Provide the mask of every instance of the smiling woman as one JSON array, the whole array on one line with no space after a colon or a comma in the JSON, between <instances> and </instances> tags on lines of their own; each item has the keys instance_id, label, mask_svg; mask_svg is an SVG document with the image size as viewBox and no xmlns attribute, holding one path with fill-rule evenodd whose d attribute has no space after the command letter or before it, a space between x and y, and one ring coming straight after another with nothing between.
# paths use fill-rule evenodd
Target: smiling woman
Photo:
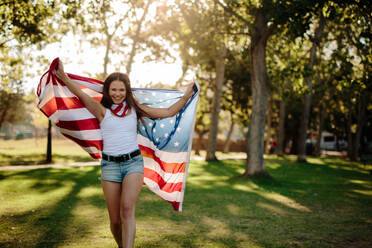
<instances>
[{"instance_id":1,"label":"smiling woman","mask_svg":"<svg viewBox=\"0 0 372 248\"><path fill-rule=\"evenodd\" d=\"M114 104L118 104L122 103L125 99L126 95L126 90L125 86L121 81L117 80L116 80L112 82L109 91L109 95L111 98Z\"/></svg>"},{"instance_id":2,"label":"smiling woman","mask_svg":"<svg viewBox=\"0 0 372 248\"><path fill-rule=\"evenodd\" d=\"M100 128L103 143L101 167L101 182L108 209L110 221L110 228L115 240L119 247L125 247L130 248L134 246L134 242L136 230L135 217L135 212L136 202L144 182L144 160L141 154L137 139L137 121L143 117L156 118L165 118L174 116L182 110L188 101L194 94L194 83L189 84L187 90L182 97L167 108L154 108L143 104L134 98L130 84L129 78L126 74L117 72L110 74L103 83L103 96L100 103L92 98L88 93L84 91L64 72L64 68L62 63L58 58L53 61L50 69L42 78L48 73L55 71L56 76L48 74L48 78L52 78L53 83L67 86L68 89L95 118L99 126L95 125L95 129ZM42 90L40 86L40 95L43 95ZM160 165L164 168L170 166ZM75 74L69 76L78 77ZM181 185L173 183L171 185ZM91 138L87 141L91 142Z\"/></svg>"}]
</instances>

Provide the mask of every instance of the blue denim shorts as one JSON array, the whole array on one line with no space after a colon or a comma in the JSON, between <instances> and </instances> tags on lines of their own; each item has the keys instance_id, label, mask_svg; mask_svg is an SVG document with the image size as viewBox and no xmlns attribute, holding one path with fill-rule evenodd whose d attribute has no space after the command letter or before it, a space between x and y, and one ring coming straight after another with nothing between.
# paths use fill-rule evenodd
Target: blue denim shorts
<instances>
[{"instance_id":1,"label":"blue denim shorts","mask_svg":"<svg viewBox=\"0 0 372 248\"><path fill-rule=\"evenodd\" d=\"M107 161L102 159L101 164L101 180L111 181L116 182L122 182L125 177L126 176L133 173L144 173L144 169L143 158L141 155L137 155L137 156L130 159L124 162L119 162Z\"/></svg>"}]
</instances>

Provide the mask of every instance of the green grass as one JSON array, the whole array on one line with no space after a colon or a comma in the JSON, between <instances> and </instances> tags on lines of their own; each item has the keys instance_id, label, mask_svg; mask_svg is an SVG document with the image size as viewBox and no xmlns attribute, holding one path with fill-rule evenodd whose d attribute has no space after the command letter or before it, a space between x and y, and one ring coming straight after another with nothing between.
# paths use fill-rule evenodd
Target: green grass
<instances>
[{"instance_id":1,"label":"green grass","mask_svg":"<svg viewBox=\"0 0 372 248\"><path fill-rule=\"evenodd\" d=\"M19 165L28 165L41 164L45 163L46 156L47 138L33 139L13 140L2 140L0 143L0 166ZM53 162L57 163L76 162L81 162L94 161L82 148L72 141L62 137L58 138L53 137L52 146Z\"/></svg>"},{"instance_id":2,"label":"green grass","mask_svg":"<svg viewBox=\"0 0 372 248\"><path fill-rule=\"evenodd\" d=\"M28 165L45 164L47 141L46 137L42 138L17 140L1 140L0 145L0 166L21 165ZM75 143L70 140L63 137L57 138L53 136L52 145L52 159L54 163L84 162L95 161L88 154L88 153ZM243 153L227 153L217 152L217 157L222 159L233 156L242 156ZM200 157L204 158L206 155L206 151L201 151Z\"/></svg>"},{"instance_id":3,"label":"green grass","mask_svg":"<svg viewBox=\"0 0 372 248\"><path fill-rule=\"evenodd\" d=\"M183 212L179 213L172 210L170 205L162 200L144 187L137 205L137 230L136 247L254 247L258 248L285 247L348 247L371 247L372 243L372 183L371 176L366 169L356 163L352 164L340 159L320 159L310 158L308 163L296 163L292 157L279 158L270 155L266 160L266 167L273 179L260 179L246 180L235 176L243 172L244 160L225 160L221 162L191 162L186 189ZM115 247L109 228L108 218L100 184L97 178L100 174L98 165L89 167L78 167L48 168L32 170L0 171L0 247Z\"/></svg>"}]
</instances>

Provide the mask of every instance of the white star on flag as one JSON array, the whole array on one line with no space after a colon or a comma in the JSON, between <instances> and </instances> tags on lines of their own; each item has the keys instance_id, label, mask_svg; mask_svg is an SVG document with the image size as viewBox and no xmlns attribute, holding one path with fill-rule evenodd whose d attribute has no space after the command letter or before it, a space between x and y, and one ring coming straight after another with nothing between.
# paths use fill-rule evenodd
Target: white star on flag
<instances>
[{"instance_id":1,"label":"white star on flag","mask_svg":"<svg viewBox=\"0 0 372 248\"><path fill-rule=\"evenodd\" d=\"M167 138L169 134L167 133L165 133L164 136L165 137Z\"/></svg>"},{"instance_id":2,"label":"white star on flag","mask_svg":"<svg viewBox=\"0 0 372 248\"><path fill-rule=\"evenodd\" d=\"M162 123L160 125L161 128L164 128L165 125Z\"/></svg>"},{"instance_id":3,"label":"white star on flag","mask_svg":"<svg viewBox=\"0 0 372 248\"><path fill-rule=\"evenodd\" d=\"M179 143L177 142L175 142L174 145L176 147L178 147Z\"/></svg>"}]
</instances>

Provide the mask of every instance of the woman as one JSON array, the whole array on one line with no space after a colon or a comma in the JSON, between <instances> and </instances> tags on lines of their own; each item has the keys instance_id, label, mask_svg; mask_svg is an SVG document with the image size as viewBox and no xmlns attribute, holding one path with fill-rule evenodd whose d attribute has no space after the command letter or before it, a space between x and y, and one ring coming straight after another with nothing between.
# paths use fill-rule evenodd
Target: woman
<instances>
[{"instance_id":1,"label":"woman","mask_svg":"<svg viewBox=\"0 0 372 248\"><path fill-rule=\"evenodd\" d=\"M134 246L135 233L136 229L135 222L135 211L136 201L141 190L143 183L144 174L143 159L138 148L137 139L137 120L142 117L157 118L163 118L170 117L178 113L184 106L193 93L193 83L189 85L185 93L181 99L168 108L152 108L148 106L140 104L134 97L132 93L128 76L122 73L111 73L104 82L103 89L103 97L100 104L94 100L80 89L65 73L62 62L59 62L58 68L56 72L57 77L62 80L72 93L76 95L84 105L99 121L103 139L103 146L101 168L101 182L109 214L111 231L119 247L124 247L129 248Z\"/></svg>"}]
</instances>

